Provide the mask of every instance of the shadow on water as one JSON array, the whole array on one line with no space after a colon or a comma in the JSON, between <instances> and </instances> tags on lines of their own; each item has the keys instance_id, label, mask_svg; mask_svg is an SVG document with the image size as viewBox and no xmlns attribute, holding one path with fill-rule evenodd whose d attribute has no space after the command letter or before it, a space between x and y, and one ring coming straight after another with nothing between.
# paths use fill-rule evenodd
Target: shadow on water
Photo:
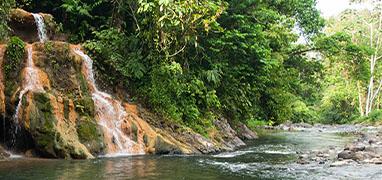
<instances>
[{"instance_id":1,"label":"shadow on water","mask_svg":"<svg viewBox=\"0 0 382 180\"><path fill-rule=\"evenodd\" d=\"M232 152L228 152L215 155L195 156L142 156L111 158L104 158L92 160L75 161L65 160L21 159L0 162L0 179L220 179L308 179L336 179L347 178L354 179L373 178L377 179L382 177L382 172L380 172L380 166L370 165L356 165L332 168L327 164L320 165L316 164L302 165L295 163L298 156L296 152L303 151L318 150L330 147L341 147L355 137L349 136L340 136L335 133L301 132L278 132L262 136L259 140L248 142L248 147Z\"/></svg>"}]
</instances>

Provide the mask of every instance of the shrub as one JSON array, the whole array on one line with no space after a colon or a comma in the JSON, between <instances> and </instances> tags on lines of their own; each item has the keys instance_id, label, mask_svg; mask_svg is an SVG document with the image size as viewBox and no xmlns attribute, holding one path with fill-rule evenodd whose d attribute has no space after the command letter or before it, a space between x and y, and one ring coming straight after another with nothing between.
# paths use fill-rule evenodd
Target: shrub
<instances>
[{"instance_id":1,"label":"shrub","mask_svg":"<svg viewBox=\"0 0 382 180\"><path fill-rule=\"evenodd\" d=\"M15 36L11 38L7 45L6 54L5 54L7 61L5 64L4 68L6 76L7 77L9 77L9 75L11 72L15 72L18 68L20 68L25 55L25 43L18 37Z\"/></svg>"}]
</instances>

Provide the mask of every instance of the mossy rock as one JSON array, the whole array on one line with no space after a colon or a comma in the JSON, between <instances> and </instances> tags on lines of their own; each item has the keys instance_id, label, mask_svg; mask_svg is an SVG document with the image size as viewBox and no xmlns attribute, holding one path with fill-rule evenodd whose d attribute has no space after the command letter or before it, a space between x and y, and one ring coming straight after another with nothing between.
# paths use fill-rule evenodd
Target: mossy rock
<instances>
[{"instance_id":1,"label":"mossy rock","mask_svg":"<svg viewBox=\"0 0 382 180\"><path fill-rule=\"evenodd\" d=\"M7 47L5 53L4 59L4 63L3 68L5 76L5 81L19 81L20 73L23 67L23 60L27 57L27 53L25 49L25 43L18 37L15 36L11 38L12 39L8 42Z\"/></svg>"},{"instance_id":2,"label":"mossy rock","mask_svg":"<svg viewBox=\"0 0 382 180\"><path fill-rule=\"evenodd\" d=\"M95 120L88 117L84 116L77 120L77 127L76 127L79 138L81 143L85 145L87 148L93 155L98 154L102 152L104 148L103 137L103 135L98 125L95 121Z\"/></svg>"},{"instance_id":3,"label":"mossy rock","mask_svg":"<svg viewBox=\"0 0 382 180\"><path fill-rule=\"evenodd\" d=\"M56 120L53 112L53 108L50 102L49 94L45 93L33 93L33 102L34 107L30 112L30 128L29 130L35 142L37 150L44 156L51 157L58 157L56 150L56 145L57 133L55 128Z\"/></svg>"},{"instance_id":4,"label":"mossy rock","mask_svg":"<svg viewBox=\"0 0 382 180\"><path fill-rule=\"evenodd\" d=\"M161 136L157 136L155 142L155 153L158 154L182 154L182 150L179 147L172 143L167 140L166 140Z\"/></svg>"},{"instance_id":5,"label":"mossy rock","mask_svg":"<svg viewBox=\"0 0 382 180\"><path fill-rule=\"evenodd\" d=\"M93 97L88 96L84 96L84 97L77 99L76 98L74 102L75 106L76 112L78 112L80 116L83 116L94 117L95 113L95 107L94 102L92 98Z\"/></svg>"},{"instance_id":6,"label":"mossy rock","mask_svg":"<svg viewBox=\"0 0 382 180\"><path fill-rule=\"evenodd\" d=\"M39 53L35 53L35 65L39 68L46 72L49 78L52 88L64 94L72 93L78 91L79 83L77 75L81 70L79 69L79 65L75 63L74 57L71 56L69 45L68 43L49 41L45 43L34 43L34 49Z\"/></svg>"},{"instance_id":7,"label":"mossy rock","mask_svg":"<svg viewBox=\"0 0 382 180\"><path fill-rule=\"evenodd\" d=\"M131 126L132 134L132 140L136 142L138 141L138 128L136 124L132 122Z\"/></svg>"},{"instance_id":8,"label":"mossy rock","mask_svg":"<svg viewBox=\"0 0 382 180\"><path fill-rule=\"evenodd\" d=\"M54 114L53 106L52 106L50 97L51 95L47 93L33 93L33 99L31 103L30 120L30 129L28 129L35 143L36 148L40 155L44 157L53 158L63 158L68 159L73 158L84 159L89 157L88 153L85 148L77 147L79 144L74 143L67 137L63 137L57 128L57 120Z\"/></svg>"}]
</instances>

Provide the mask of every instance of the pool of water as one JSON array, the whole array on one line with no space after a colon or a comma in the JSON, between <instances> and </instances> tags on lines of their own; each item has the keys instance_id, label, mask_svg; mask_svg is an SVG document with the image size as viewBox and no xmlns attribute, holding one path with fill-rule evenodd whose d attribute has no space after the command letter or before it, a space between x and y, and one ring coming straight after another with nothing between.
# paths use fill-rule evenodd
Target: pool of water
<instances>
[{"instance_id":1,"label":"pool of water","mask_svg":"<svg viewBox=\"0 0 382 180\"><path fill-rule=\"evenodd\" d=\"M220 179L292 179L382 179L382 166L374 165L352 165L341 167L329 167L330 163L323 164L313 163L306 165L302 165L295 163L298 157L297 153L307 151L325 149L330 147L339 149L349 142L353 140L354 136L344 136L334 132L304 131L306 132L281 132L269 133L254 141L248 142L248 147L233 152L229 152L213 155L187 156L141 156L110 158L103 158L91 160L59 160L29 159L21 158L0 162L0 179Z\"/></svg>"}]
</instances>

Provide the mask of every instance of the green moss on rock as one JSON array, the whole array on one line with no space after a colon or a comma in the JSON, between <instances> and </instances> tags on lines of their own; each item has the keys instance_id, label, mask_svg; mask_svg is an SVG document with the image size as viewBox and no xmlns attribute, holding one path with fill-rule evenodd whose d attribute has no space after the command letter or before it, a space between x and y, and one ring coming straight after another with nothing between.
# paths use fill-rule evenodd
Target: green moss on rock
<instances>
[{"instance_id":1,"label":"green moss on rock","mask_svg":"<svg viewBox=\"0 0 382 180\"><path fill-rule=\"evenodd\" d=\"M49 95L46 93L33 93L33 100L34 108L30 112L30 132L35 142L37 148L44 156L51 157L59 157L56 153L56 143L57 136L56 138L57 133L55 127L57 121L55 118L52 105L51 106Z\"/></svg>"},{"instance_id":2,"label":"green moss on rock","mask_svg":"<svg viewBox=\"0 0 382 180\"><path fill-rule=\"evenodd\" d=\"M132 140L136 142L138 141L138 128L136 124L134 123L131 124L132 136Z\"/></svg>"},{"instance_id":3,"label":"green moss on rock","mask_svg":"<svg viewBox=\"0 0 382 180\"><path fill-rule=\"evenodd\" d=\"M96 124L95 120L89 117L83 116L77 122L77 132L81 143L85 145L89 151L93 154L97 154L103 151L104 147L102 134L97 123Z\"/></svg>"},{"instance_id":4,"label":"green moss on rock","mask_svg":"<svg viewBox=\"0 0 382 180\"><path fill-rule=\"evenodd\" d=\"M83 116L94 117L95 111L94 101L93 101L92 97L88 96L84 96L84 97L76 99L75 100L74 102L75 106L76 112L78 112L80 116Z\"/></svg>"}]
</instances>

